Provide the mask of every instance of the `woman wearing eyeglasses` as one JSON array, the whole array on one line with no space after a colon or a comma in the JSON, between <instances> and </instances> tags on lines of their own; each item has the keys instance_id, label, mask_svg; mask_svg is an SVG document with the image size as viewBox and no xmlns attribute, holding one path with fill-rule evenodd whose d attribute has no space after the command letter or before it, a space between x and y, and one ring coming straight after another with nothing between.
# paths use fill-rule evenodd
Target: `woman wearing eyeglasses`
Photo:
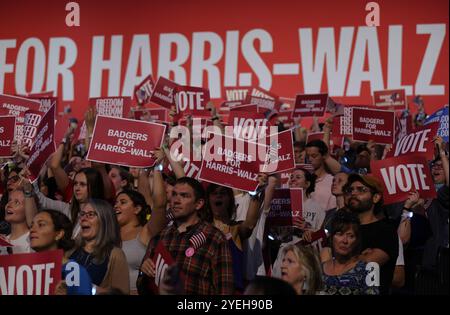
<instances>
[{"instance_id":1,"label":"woman wearing eyeglasses","mask_svg":"<svg viewBox=\"0 0 450 315\"><path fill-rule=\"evenodd\" d=\"M34 193L36 194L39 208L52 209L60 212L69 217L75 226L72 237L76 238L81 231L78 216L79 211L84 207L89 198L105 199L102 175L96 169L90 168L83 168L75 176L73 184L73 194L71 202L69 203L53 200L46 197L35 186ZM25 197L33 199L33 192L30 186L30 189L25 188ZM38 209L34 209L34 213L36 213Z\"/></svg>"},{"instance_id":2,"label":"woman wearing eyeglasses","mask_svg":"<svg viewBox=\"0 0 450 315\"><path fill-rule=\"evenodd\" d=\"M112 289L117 289L125 294L129 294L130 290L128 264L124 253L120 247L120 229L114 211L109 203L103 200L95 199L89 199L79 213L78 218L81 229L80 238L76 239L76 249L69 257L87 269L96 290L97 294L107 292Z\"/></svg>"}]
</instances>

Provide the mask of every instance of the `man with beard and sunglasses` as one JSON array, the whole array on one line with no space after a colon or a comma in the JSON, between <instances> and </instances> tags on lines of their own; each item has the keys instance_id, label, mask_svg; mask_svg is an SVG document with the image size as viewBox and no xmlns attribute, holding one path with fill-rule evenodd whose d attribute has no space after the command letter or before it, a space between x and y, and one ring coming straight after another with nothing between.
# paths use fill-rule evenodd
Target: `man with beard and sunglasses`
<instances>
[{"instance_id":1,"label":"man with beard and sunglasses","mask_svg":"<svg viewBox=\"0 0 450 315\"><path fill-rule=\"evenodd\" d=\"M343 187L345 204L350 211L357 213L361 224L360 228L361 232L362 240L361 248L362 252L361 257L364 261L377 263L379 266L380 294L387 294L391 285L397 257L399 251L398 238L395 224L381 217L383 200L383 186L380 180L370 175L351 174L348 179L347 184Z\"/></svg>"}]
</instances>

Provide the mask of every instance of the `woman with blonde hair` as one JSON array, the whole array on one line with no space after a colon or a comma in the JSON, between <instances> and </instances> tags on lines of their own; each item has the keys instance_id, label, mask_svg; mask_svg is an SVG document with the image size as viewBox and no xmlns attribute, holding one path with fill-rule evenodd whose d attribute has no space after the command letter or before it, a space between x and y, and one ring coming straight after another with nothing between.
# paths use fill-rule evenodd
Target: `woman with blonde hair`
<instances>
[{"instance_id":1,"label":"woman with blonde hair","mask_svg":"<svg viewBox=\"0 0 450 315\"><path fill-rule=\"evenodd\" d=\"M322 277L322 272L319 260L314 250L309 247L292 244L286 246L282 249L281 278L290 284L294 288L298 295L313 295L317 294L321 291L323 286Z\"/></svg>"}]
</instances>

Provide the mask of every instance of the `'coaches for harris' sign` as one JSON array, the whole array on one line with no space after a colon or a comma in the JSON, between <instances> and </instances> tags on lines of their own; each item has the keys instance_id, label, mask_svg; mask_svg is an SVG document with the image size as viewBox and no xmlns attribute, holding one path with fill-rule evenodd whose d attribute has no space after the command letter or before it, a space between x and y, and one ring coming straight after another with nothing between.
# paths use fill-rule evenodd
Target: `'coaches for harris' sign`
<instances>
[{"instance_id":1,"label":"'coaches for harris' sign","mask_svg":"<svg viewBox=\"0 0 450 315\"><path fill-rule=\"evenodd\" d=\"M122 118L117 118L102 116L97 116L93 135L87 156L88 160L106 163L142 168L151 167L155 164L155 160L152 155L152 151L156 148L161 146L164 136L166 126L161 124Z\"/></svg>"}]
</instances>

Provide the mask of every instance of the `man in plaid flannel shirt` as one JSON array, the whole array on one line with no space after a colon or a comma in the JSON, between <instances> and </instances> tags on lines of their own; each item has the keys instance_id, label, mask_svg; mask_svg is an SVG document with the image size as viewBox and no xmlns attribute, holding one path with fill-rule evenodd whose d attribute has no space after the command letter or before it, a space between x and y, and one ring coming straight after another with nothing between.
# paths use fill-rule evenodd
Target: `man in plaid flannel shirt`
<instances>
[{"instance_id":1,"label":"man in plaid flannel shirt","mask_svg":"<svg viewBox=\"0 0 450 315\"><path fill-rule=\"evenodd\" d=\"M146 257L153 257L156 246L160 240L176 262L178 269L184 273L184 289L182 293L187 294L211 295L218 294L232 294L234 289L233 282L232 259L227 240L221 231L217 229L211 224L200 219L198 212L202 210L205 203L205 193L201 184L193 178L185 177L178 179L173 189L170 206L174 219L172 223L162 230L160 234L152 238L149 244ZM145 258L140 270L151 277L155 276L155 267L153 261L149 258ZM198 236L202 232L204 236L203 241L199 248L195 248L191 242L193 236ZM187 254L190 247L194 247L196 251Z\"/></svg>"}]
</instances>

